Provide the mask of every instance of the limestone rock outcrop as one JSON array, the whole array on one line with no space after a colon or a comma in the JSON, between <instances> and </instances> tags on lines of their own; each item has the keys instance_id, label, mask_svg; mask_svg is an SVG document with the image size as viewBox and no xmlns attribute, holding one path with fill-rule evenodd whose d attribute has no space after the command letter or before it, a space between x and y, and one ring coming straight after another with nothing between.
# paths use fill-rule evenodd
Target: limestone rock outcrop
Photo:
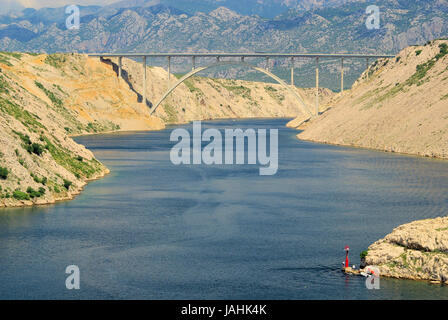
<instances>
[{"instance_id":1,"label":"limestone rock outcrop","mask_svg":"<svg viewBox=\"0 0 448 320\"><path fill-rule=\"evenodd\" d=\"M448 283L448 217L415 221L398 227L391 233L384 238L376 242L369 247L366 259L367 264L379 267L381 276L406 279L425 280L444 283Z\"/></svg>"}]
</instances>

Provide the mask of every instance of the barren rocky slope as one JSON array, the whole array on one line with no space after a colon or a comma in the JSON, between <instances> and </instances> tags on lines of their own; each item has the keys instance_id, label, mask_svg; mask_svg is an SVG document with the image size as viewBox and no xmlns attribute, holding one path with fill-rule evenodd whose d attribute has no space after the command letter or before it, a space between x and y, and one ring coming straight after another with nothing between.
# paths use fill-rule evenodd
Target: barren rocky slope
<instances>
[{"instance_id":1,"label":"barren rocky slope","mask_svg":"<svg viewBox=\"0 0 448 320\"><path fill-rule=\"evenodd\" d=\"M78 54L65 54L43 55L1 52L0 57L0 206L17 206L52 203L58 200L70 199L81 190L88 180L103 176L109 170L96 160L91 152L73 141L69 136L123 130L155 130L164 128L166 122L177 123L200 119L253 117L293 117L300 113L294 96L278 85L237 81L201 78L191 79L177 88L157 111L154 117L150 117L148 107L141 103L142 89L142 64L125 59L123 77L119 79L112 63ZM168 73L160 67L148 67L147 96L151 103L159 98L167 88ZM296 89L309 104L313 98L306 95L312 91ZM171 75L172 83L178 79ZM331 97L329 91L324 92Z\"/></svg>"},{"instance_id":2,"label":"barren rocky slope","mask_svg":"<svg viewBox=\"0 0 448 320\"><path fill-rule=\"evenodd\" d=\"M369 247L366 259L367 264L374 265L379 267L381 276L419 280L429 280L448 284L448 217L418 221L403 225L393 230L394 231L383 239L376 242Z\"/></svg>"},{"instance_id":3,"label":"barren rocky slope","mask_svg":"<svg viewBox=\"0 0 448 320\"><path fill-rule=\"evenodd\" d=\"M52 203L58 200L70 199L81 190L88 180L98 178L109 171L94 158L93 154L82 146L75 143L68 135L92 133L125 129L159 129L165 127L160 119L148 117L147 109L135 102L135 95L126 85L120 86L112 70L100 63L79 55L33 55L14 53L0 53L0 207Z\"/></svg>"},{"instance_id":4,"label":"barren rocky slope","mask_svg":"<svg viewBox=\"0 0 448 320\"><path fill-rule=\"evenodd\" d=\"M330 108L318 118L306 125L303 132L297 136L301 139L334 144L362 147L431 157L448 158L448 40L437 40L422 46L409 47L401 51L396 58L379 60L369 68L354 85L352 89L338 96L325 107Z\"/></svg>"}]
</instances>

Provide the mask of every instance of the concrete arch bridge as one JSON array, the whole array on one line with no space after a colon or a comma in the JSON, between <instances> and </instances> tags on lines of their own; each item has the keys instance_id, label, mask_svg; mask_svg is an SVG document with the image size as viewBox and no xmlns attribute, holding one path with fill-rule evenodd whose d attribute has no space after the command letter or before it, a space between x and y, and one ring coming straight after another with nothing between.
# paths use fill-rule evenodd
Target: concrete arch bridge
<instances>
[{"instance_id":1,"label":"concrete arch bridge","mask_svg":"<svg viewBox=\"0 0 448 320\"><path fill-rule=\"evenodd\" d=\"M336 58L341 60L341 93L344 89L344 59L365 59L366 63L366 70L369 66L369 61L381 58L391 58L394 56L388 55L345 54L302 54L280 53L140 53L131 53L127 54L121 53L99 53L95 54L89 54L90 57L111 58L118 58L118 77L122 77L122 61L123 57L130 58L141 58L143 67L143 103L146 103L147 99L146 91L147 85L147 74L146 69L148 57L163 57L167 58L168 72L168 89L163 95L150 109L150 114L153 114L161 104L178 86L191 77L205 70L222 66L243 66L261 72L274 80L282 86L296 98L299 109L308 118L314 117L318 116L319 100L319 60L327 58ZM294 58L307 58L315 60L316 84L315 103L314 110L310 110L298 92L294 88ZM274 74L269 69L269 63L270 59L290 59L291 63L291 81L290 85ZM171 63L173 58L191 58L192 64L192 70L179 79L172 85L170 81L171 69ZM266 59L266 68L259 67L246 62L246 58L262 58ZM215 58L215 62L205 66L196 67L196 59L200 57ZM238 60L223 61L222 58L238 58Z\"/></svg>"}]
</instances>

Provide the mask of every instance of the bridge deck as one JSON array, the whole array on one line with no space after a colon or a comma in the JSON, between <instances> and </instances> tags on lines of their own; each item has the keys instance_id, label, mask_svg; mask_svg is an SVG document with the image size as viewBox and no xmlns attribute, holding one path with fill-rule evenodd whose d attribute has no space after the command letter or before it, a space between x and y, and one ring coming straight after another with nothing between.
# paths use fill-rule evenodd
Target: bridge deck
<instances>
[{"instance_id":1,"label":"bridge deck","mask_svg":"<svg viewBox=\"0 0 448 320\"><path fill-rule=\"evenodd\" d=\"M88 56L95 57L169 57L243 57L261 57L268 58L272 57L281 58L371 58L375 59L382 58L390 58L394 57L393 55L377 54L379 55L371 54L349 54L339 53L335 54L315 53L228 53L222 52L224 53L96 53L88 54Z\"/></svg>"}]
</instances>

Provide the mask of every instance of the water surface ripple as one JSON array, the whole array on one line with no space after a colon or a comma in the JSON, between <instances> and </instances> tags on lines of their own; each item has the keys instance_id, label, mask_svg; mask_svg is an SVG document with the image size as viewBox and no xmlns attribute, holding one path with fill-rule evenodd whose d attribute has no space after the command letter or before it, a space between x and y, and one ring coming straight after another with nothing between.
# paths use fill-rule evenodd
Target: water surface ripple
<instances>
[{"instance_id":1,"label":"water surface ripple","mask_svg":"<svg viewBox=\"0 0 448 320\"><path fill-rule=\"evenodd\" d=\"M113 172L106 178L90 183L76 200L43 207L0 210L0 299L58 299L341 299L448 299L448 288L421 282L381 279L381 290L366 290L363 279L342 274L339 269L344 257L343 247L350 244L353 263L359 263L359 253L398 225L415 220L446 215L448 204L448 162L387 153L302 142L295 138L297 132L284 127L287 120L258 120L203 122L204 128L279 128L279 170L276 176L258 176L258 166L173 166L169 160L171 128L158 132L139 132L80 137L75 139L90 148ZM72 264L79 266L81 273L81 290L71 292L65 288L65 267Z\"/></svg>"}]
</instances>

